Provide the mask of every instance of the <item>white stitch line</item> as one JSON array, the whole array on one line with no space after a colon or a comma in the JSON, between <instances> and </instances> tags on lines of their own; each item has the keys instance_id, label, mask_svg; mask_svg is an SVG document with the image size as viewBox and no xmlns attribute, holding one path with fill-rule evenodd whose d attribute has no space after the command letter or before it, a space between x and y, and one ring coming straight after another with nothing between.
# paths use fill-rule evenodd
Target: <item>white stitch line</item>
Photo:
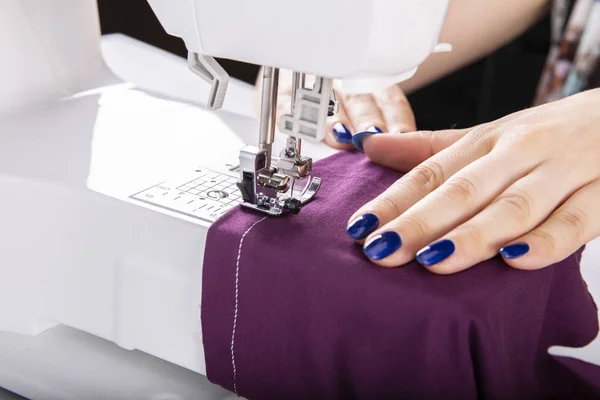
<instances>
[{"instance_id":1,"label":"white stitch line","mask_svg":"<svg viewBox=\"0 0 600 400\"><path fill-rule=\"evenodd\" d=\"M267 218L266 216L261 219L255 222L245 231L240 240L237 257L236 263L235 278L235 297L234 314L232 334L231 345L231 358L233 374L233 383L234 393L238 395L237 380L237 372L236 368L234 348L235 344L235 336L237 324L239 292L239 270L242 247L244 239L249 232L259 223L265 220Z\"/></svg>"}]
</instances>

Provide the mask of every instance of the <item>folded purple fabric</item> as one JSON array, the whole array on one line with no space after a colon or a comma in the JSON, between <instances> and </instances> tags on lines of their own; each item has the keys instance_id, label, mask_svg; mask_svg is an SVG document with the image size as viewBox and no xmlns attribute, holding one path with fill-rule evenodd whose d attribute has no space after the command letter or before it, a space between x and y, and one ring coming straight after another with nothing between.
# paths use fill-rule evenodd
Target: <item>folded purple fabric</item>
<instances>
[{"instance_id":1,"label":"folded purple fabric","mask_svg":"<svg viewBox=\"0 0 600 400\"><path fill-rule=\"evenodd\" d=\"M596 394L595 398L598 398L600 393L600 376L598 371L600 367L576 359L564 357L555 357L562 364L573 374L572 381L577 387L586 387L588 392Z\"/></svg>"},{"instance_id":2,"label":"folded purple fabric","mask_svg":"<svg viewBox=\"0 0 600 400\"><path fill-rule=\"evenodd\" d=\"M378 195L401 175L368 162L361 153L342 152L317 163L314 170L324 181L317 198L298 215L271 219L236 208L214 224L209 231L204 260L202 322L208 379L249 399L413 399L448 398L475 399L598 398L600 393L574 372L547 354L547 348L553 345L580 347L591 341L599 331L595 305L579 272L580 251L554 266L533 272L519 271L506 266L500 258L492 259L456 275L438 277L414 262L395 270L376 267L364 258L361 249L344 234L347 220L359 206ZM600 380L600 370L588 365L585 370Z\"/></svg>"}]
</instances>

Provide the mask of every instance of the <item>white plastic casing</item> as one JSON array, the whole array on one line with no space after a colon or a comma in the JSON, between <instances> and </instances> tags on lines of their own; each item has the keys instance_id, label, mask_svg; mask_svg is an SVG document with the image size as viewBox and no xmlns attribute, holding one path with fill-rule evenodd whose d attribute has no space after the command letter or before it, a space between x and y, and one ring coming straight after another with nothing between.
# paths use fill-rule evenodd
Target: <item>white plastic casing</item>
<instances>
[{"instance_id":1,"label":"white plastic casing","mask_svg":"<svg viewBox=\"0 0 600 400\"><path fill-rule=\"evenodd\" d=\"M232 0L226 1L204 0L147 0L168 33L182 38L188 50L192 52L292 70L344 80L345 89L351 91L371 91L408 78L413 75L417 68L436 48L449 0L319 0L305 0L301 2L274 0Z\"/></svg>"},{"instance_id":2,"label":"white plastic casing","mask_svg":"<svg viewBox=\"0 0 600 400\"><path fill-rule=\"evenodd\" d=\"M100 30L95 0L62 0L49 2L42 0L0 0L0 114L37 103L62 97L88 89L90 81L103 74L105 67L100 52Z\"/></svg>"}]
</instances>

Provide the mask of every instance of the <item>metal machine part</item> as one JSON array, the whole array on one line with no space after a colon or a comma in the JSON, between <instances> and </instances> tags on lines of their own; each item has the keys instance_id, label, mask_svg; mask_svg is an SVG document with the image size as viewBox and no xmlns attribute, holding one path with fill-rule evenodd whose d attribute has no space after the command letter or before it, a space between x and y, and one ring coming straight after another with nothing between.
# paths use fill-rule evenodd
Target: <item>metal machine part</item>
<instances>
[{"instance_id":1,"label":"metal machine part","mask_svg":"<svg viewBox=\"0 0 600 400\"><path fill-rule=\"evenodd\" d=\"M260 124L259 127L259 148L266 151L268 155L271 154L272 143L274 142L276 117L278 83L279 77L279 69L266 66L263 70L263 82L261 94ZM266 158L266 166L269 167L271 162L270 157Z\"/></svg>"},{"instance_id":2,"label":"metal machine part","mask_svg":"<svg viewBox=\"0 0 600 400\"><path fill-rule=\"evenodd\" d=\"M319 141L323 139L325 134L325 124L327 116L336 109L336 101L331 98L332 94L332 79L320 77L316 77L312 88L298 87L293 100L294 105L292 113L287 115L283 115L280 119L279 127L281 132L297 138L304 138L311 140Z\"/></svg>"},{"instance_id":3,"label":"metal machine part","mask_svg":"<svg viewBox=\"0 0 600 400\"><path fill-rule=\"evenodd\" d=\"M240 151L240 180L237 184L243 199L242 206L250 208L272 215L281 215L285 213L298 213L301 207L313 199L321 184L321 179L312 176L312 158L301 156L301 142L303 138L319 141L323 139L326 118L337 112L337 103L332 88L332 79L317 77L312 88L306 88L306 78L304 73L293 72L293 88L290 114L281 117L280 131L289 135L285 149L280 152L279 157L273 157L272 146L275 137L279 68L265 67L263 71L262 99L261 103L258 147L248 146ZM229 79L228 75L213 57L190 52L188 56L188 66L195 73L210 83L212 87L207 104L210 109L217 110L222 107ZM206 196L219 200L223 194L212 192ZM296 189L298 181L302 184Z\"/></svg>"},{"instance_id":4,"label":"metal machine part","mask_svg":"<svg viewBox=\"0 0 600 400\"><path fill-rule=\"evenodd\" d=\"M322 140L325 133L326 118L337 111L337 103L332 88L332 79L317 77L312 88L305 88L305 74L295 72L293 76L293 88L290 114L282 116L280 120L280 131L289 135L285 147L276 158L272 153L272 145L274 138L276 124L278 69L265 66L263 73L262 100L261 106L258 147L248 146L240 151L240 180L238 184L243 200L242 206L275 216L291 213L296 214L302 207L313 199L321 185L321 179L312 175L312 158L301 156L301 140L305 138L309 140Z\"/></svg>"}]
</instances>

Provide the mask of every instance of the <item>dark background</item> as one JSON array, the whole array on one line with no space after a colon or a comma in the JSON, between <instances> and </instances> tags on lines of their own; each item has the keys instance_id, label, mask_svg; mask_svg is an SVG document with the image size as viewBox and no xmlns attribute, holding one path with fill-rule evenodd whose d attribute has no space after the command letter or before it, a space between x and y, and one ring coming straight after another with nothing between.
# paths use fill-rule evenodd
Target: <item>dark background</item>
<instances>
[{"instance_id":1,"label":"dark background","mask_svg":"<svg viewBox=\"0 0 600 400\"><path fill-rule=\"evenodd\" d=\"M408 96L417 116L417 124L420 129L446 129L452 127L468 127L483 122L496 119L527 107L531 104L549 46L550 29L549 18L546 18L528 32L492 55ZM185 57L187 53L181 39L170 36L165 32L145 0L98 0L102 32L106 34L119 32L161 48L175 54ZM258 73L258 67L229 60L220 60L224 68L234 77L253 83Z\"/></svg>"}]
</instances>

